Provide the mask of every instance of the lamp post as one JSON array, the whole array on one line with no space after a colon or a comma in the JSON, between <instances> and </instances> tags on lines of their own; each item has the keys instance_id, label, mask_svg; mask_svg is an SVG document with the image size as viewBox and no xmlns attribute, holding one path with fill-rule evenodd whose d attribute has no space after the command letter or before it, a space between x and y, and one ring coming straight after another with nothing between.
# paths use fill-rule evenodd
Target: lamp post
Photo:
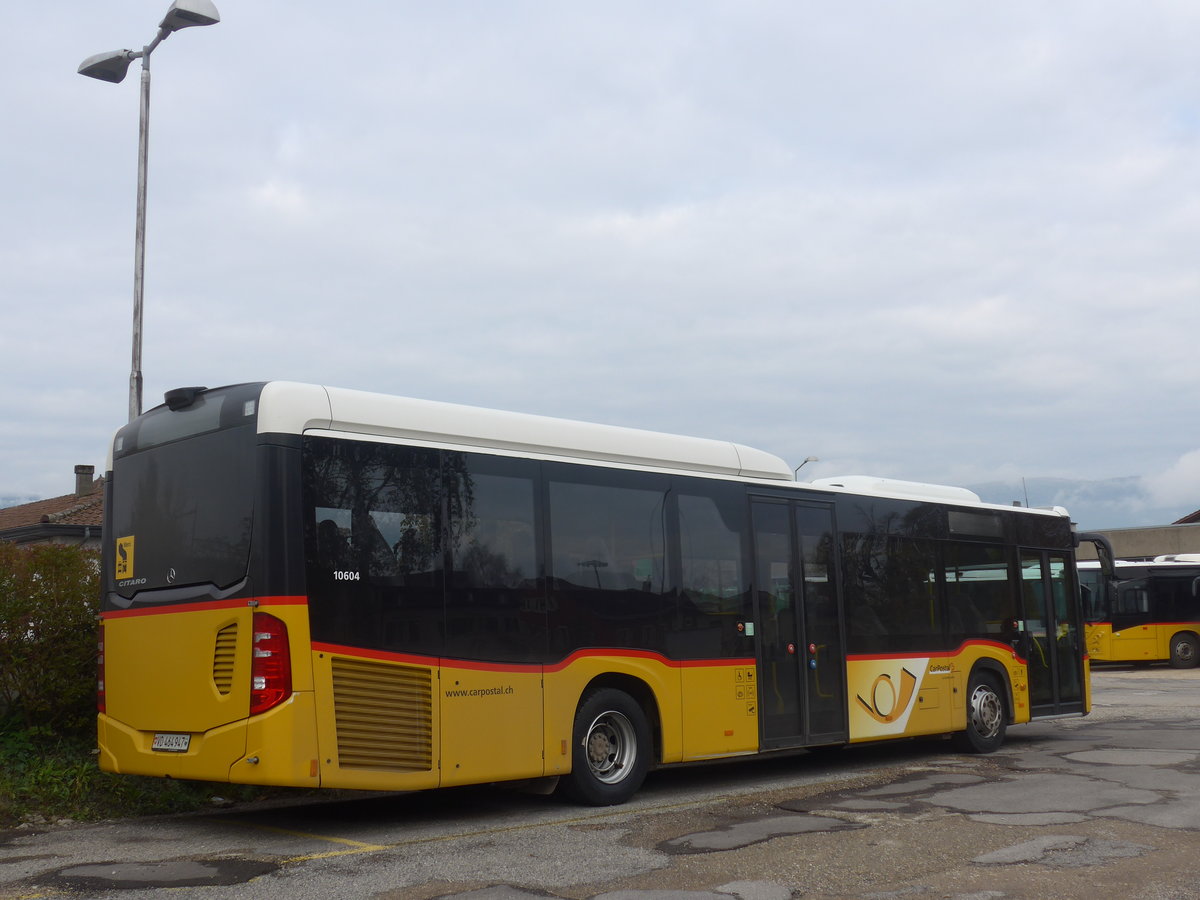
<instances>
[{"instance_id":1,"label":"lamp post","mask_svg":"<svg viewBox=\"0 0 1200 900\"><path fill-rule=\"evenodd\" d=\"M801 468L808 463L813 462L818 462L819 458L815 456L807 456L794 470L794 478L798 477L798 473Z\"/></svg>"},{"instance_id":2,"label":"lamp post","mask_svg":"<svg viewBox=\"0 0 1200 900\"><path fill-rule=\"evenodd\" d=\"M139 52L126 49L97 54L84 60L77 69L80 74L111 83L119 83L125 78L130 63L135 59L142 59L140 102L136 221L135 230L133 326L132 339L132 362L129 393L129 416L130 422L142 412L142 387L141 354L144 286L145 224L148 149L148 129L150 86L150 56L154 49L172 33L183 28L215 24L220 21L219 13L210 0L174 0L160 24L156 37Z\"/></svg>"}]
</instances>

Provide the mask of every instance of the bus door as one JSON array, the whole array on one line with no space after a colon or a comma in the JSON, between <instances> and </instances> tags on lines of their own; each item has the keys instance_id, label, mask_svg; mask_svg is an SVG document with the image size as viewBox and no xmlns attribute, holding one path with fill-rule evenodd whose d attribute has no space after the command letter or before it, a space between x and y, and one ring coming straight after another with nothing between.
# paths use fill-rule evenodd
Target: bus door
<instances>
[{"instance_id":1,"label":"bus door","mask_svg":"<svg viewBox=\"0 0 1200 900\"><path fill-rule=\"evenodd\" d=\"M847 738L844 652L832 507L822 503L758 499L752 503L755 554L754 619L758 664L759 709L762 747L772 748L842 742Z\"/></svg>"},{"instance_id":2,"label":"bus door","mask_svg":"<svg viewBox=\"0 0 1200 900\"><path fill-rule=\"evenodd\" d=\"M1153 595L1150 578L1137 578L1122 581L1117 584L1110 618L1112 633L1110 658L1114 660L1129 661L1153 660L1158 658L1156 632L1152 625L1156 617L1152 614L1151 599Z\"/></svg>"},{"instance_id":3,"label":"bus door","mask_svg":"<svg viewBox=\"0 0 1200 900\"><path fill-rule=\"evenodd\" d=\"M1031 716L1046 716L1082 712L1084 700L1080 610L1074 578L1074 567L1066 554L1033 550L1021 550L1023 616L1025 625Z\"/></svg>"}]
</instances>

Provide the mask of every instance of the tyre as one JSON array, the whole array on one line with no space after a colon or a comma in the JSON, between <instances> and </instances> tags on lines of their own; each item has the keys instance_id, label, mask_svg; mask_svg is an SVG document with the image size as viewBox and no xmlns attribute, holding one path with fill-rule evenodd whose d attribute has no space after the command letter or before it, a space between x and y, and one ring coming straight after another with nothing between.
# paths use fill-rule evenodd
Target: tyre
<instances>
[{"instance_id":1,"label":"tyre","mask_svg":"<svg viewBox=\"0 0 1200 900\"><path fill-rule=\"evenodd\" d=\"M1200 647L1195 636L1188 633L1181 633L1173 636L1171 640L1169 662L1171 667L1181 669L1195 667L1200 660Z\"/></svg>"},{"instance_id":2,"label":"tyre","mask_svg":"<svg viewBox=\"0 0 1200 900\"><path fill-rule=\"evenodd\" d=\"M616 805L626 802L640 787L649 768L652 749L649 726L642 708L632 697L621 691L609 688L602 688L585 695L576 713L572 741L572 772L561 781L563 793L576 801L596 806Z\"/></svg>"},{"instance_id":3,"label":"tyre","mask_svg":"<svg viewBox=\"0 0 1200 900\"><path fill-rule=\"evenodd\" d=\"M985 671L972 673L967 694L967 717L966 730L954 735L955 743L961 750L972 753L991 753L1000 747L1005 737L1007 718L1004 693L997 676Z\"/></svg>"}]
</instances>

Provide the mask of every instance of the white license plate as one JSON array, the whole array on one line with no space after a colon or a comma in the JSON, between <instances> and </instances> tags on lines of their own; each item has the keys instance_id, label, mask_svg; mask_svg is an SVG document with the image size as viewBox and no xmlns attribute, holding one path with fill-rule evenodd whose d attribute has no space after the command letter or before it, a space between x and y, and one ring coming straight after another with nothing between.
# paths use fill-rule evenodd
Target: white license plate
<instances>
[{"instance_id":1,"label":"white license plate","mask_svg":"<svg viewBox=\"0 0 1200 900\"><path fill-rule=\"evenodd\" d=\"M189 748L191 735L175 733L156 733L152 743L152 750L171 752L186 752Z\"/></svg>"}]
</instances>

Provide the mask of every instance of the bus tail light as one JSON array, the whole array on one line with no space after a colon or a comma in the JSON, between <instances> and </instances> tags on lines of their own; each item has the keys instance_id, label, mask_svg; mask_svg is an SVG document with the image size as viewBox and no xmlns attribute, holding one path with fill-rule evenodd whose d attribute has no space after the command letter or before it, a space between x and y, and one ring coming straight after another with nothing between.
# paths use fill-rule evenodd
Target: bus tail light
<instances>
[{"instance_id":1,"label":"bus tail light","mask_svg":"<svg viewBox=\"0 0 1200 900\"><path fill-rule=\"evenodd\" d=\"M292 692L290 654L287 628L283 621L267 613L255 612L253 616L253 626L250 715L256 715L266 712L288 699Z\"/></svg>"},{"instance_id":2,"label":"bus tail light","mask_svg":"<svg viewBox=\"0 0 1200 900\"><path fill-rule=\"evenodd\" d=\"M97 712L102 713L106 712L105 677L105 656L104 625L101 620L98 625L98 633L97 680L97 689L96 694Z\"/></svg>"}]
</instances>

